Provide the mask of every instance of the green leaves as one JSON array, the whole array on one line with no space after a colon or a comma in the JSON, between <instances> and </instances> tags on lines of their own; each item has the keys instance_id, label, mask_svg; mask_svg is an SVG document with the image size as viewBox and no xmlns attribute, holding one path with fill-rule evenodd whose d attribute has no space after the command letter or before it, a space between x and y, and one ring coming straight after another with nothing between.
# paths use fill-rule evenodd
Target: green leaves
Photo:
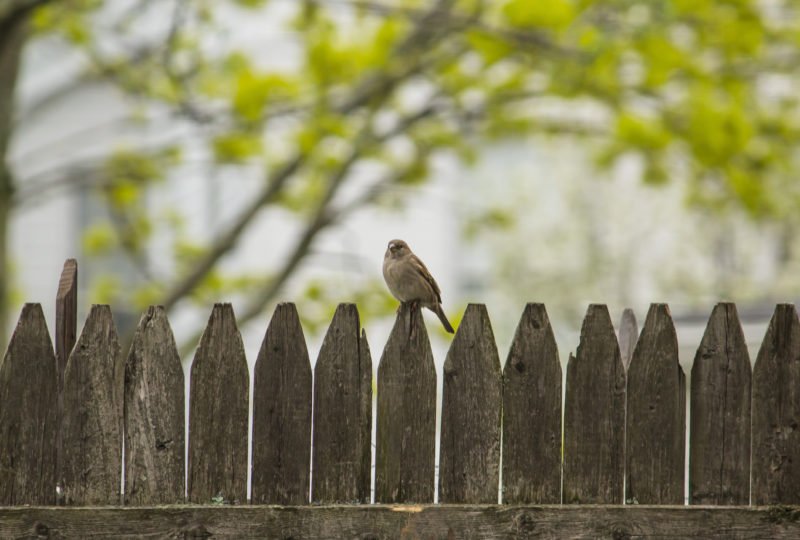
<instances>
[{"instance_id":1,"label":"green leaves","mask_svg":"<svg viewBox=\"0 0 800 540\"><path fill-rule=\"evenodd\" d=\"M687 142L691 145L694 157L701 163L710 166L718 166L723 164L733 156L743 152L754 133L751 122L742 106L742 102L734 97L716 92L710 89L701 88L691 94L688 100L686 118L686 132Z\"/></svg>"},{"instance_id":2,"label":"green leaves","mask_svg":"<svg viewBox=\"0 0 800 540\"><path fill-rule=\"evenodd\" d=\"M105 163L103 173L106 179L105 186L106 195L113 209L117 211L124 211L132 206L140 203L146 187L148 183L164 181L165 175L165 169L177 163L180 159L180 150L176 148L167 148L155 154L150 154L124 149L120 149L112 153Z\"/></svg>"},{"instance_id":3,"label":"green leaves","mask_svg":"<svg viewBox=\"0 0 800 540\"><path fill-rule=\"evenodd\" d=\"M664 128L659 118L646 118L627 111L619 114L616 120L616 136L623 147L632 148L636 148L644 150L660 150L666 148L672 141L672 135Z\"/></svg>"},{"instance_id":4,"label":"green leaves","mask_svg":"<svg viewBox=\"0 0 800 540\"><path fill-rule=\"evenodd\" d=\"M575 1L567 0L553 0L546 2L541 2L526 0L510 0L504 4L502 11L506 22L510 25L515 27L551 30L563 30L575 19L576 13Z\"/></svg>"},{"instance_id":5,"label":"green leaves","mask_svg":"<svg viewBox=\"0 0 800 540\"><path fill-rule=\"evenodd\" d=\"M396 43L408 28L407 22L401 17L390 17L363 21L359 24L357 33L338 23L320 8L315 10L313 17L303 19L299 26L304 35L306 52L304 69L320 89L335 85L351 82L371 71L383 71L388 67L387 63Z\"/></svg>"},{"instance_id":6,"label":"green leaves","mask_svg":"<svg viewBox=\"0 0 800 540\"><path fill-rule=\"evenodd\" d=\"M264 118L265 110L270 102L277 103L288 103L299 94L299 83L291 77L275 73L258 74L247 65L236 74L235 89L232 99L233 110L240 120L247 123L257 123Z\"/></svg>"},{"instance_id":7,"label":"green leaves","mask_svg":"<svg viewBox=\"0 0 800 540\"><path fill-rule=\"evenodd\" d=\"M74 45L85 46L93 39L93 33L88 16L103 6L103 0L65 0L60 2L53 2L36 10L31 19L33 29L38 33L55 32L61 35Z\"/></svg>"},{"instance_id":8,"label":"green leaves","mask_svg":"<svg viewBox=\"0 0 800 540\"><path fill-rule=\"evenodd\" d=\"M235 3L249 9L260 8L264 6L267 2L267 0L235 0Z\"/></svg>"},{"instance_id":9,"label":"green leaves","mask_svg":"<svg viewBox=\"0 0 800 540\"><path fill-rule=\"evenodd\" d=\"M107 253L113 248L117 247L117 241L114 229L108 223L100 223L89 226L83 233L83 249L88 255L93 256Z\"/></svg>"},{"instance_id":10,"label":"green leaves","mask_svg":"<svg viewBox=\"0 0 800 540\"><path fill-rule=\"evenodd\" d=\"M262 150L262 144L261 137L254 133L240 132L229 132L215 137L212 141L212 147L215 160L220 163L226 163L231 164L238 163L242 163L260 154Z\"/></svg>"}]
</instances>

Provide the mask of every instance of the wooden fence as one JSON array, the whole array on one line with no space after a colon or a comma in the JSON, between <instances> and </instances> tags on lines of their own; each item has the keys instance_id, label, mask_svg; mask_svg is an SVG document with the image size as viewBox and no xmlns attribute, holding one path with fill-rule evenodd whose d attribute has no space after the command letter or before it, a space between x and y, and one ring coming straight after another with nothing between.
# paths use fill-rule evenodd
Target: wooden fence
<instances>
[{"instance_id":1,"label":"wooden fence","mask_svg":"<svg viewBox=\"0 0 800 540\"><path fill-rule=\"evenodd\" d=\"M419 538L647 537L800 538L800 486L800 324L794 305L777 305L752 371L735 305L719 304L713 310L692 368L687 436L685 376L679 364L676 333L667 305L652 304L639 338L629 313L618 340L606 306L594 304L587 309L576 354L568 359L563 407L561 362L544 305L527 304L503 368L485 306L469 305L451 345L443 368L438 487L439 504L434 504L437 376L425 327L420 316L402 308L380 359L378 370L374 497L371 505L372 356L354 304L340 304L328 329L313 372L295 305L279 304L268 327L254 367L252 437L248 407L250 382L243 344L230 304L215 304L191 366L188 440L185 436L184 374L164 309L152 306L142 317L129 351L123 356L109 306L93 306L76 340L76 266L67 262L58 293L55 351L39 304L25 304L0 369L0 538L42 537ZM685 437L689 437L689 505L684 507ZM248 500L248 448L252 449L251 494ZM502 504L497 504L502 476Z\"/></svg>"}]
</instances>

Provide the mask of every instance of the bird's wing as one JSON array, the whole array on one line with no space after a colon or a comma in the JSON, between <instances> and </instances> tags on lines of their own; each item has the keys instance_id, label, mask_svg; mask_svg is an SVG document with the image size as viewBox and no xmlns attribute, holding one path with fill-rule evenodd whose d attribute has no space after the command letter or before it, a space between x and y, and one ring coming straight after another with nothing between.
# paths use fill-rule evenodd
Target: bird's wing
<instances>
[{"instance_id":1,"label":"bird's wing","mask_svg":"<svg viewBox=\"0 0 800 540\"><path fill-rule=\"evenodd\" d=\"M437 283L423 262L415 255L411 253L411 259L415 269L424 279L430 286L436 296L437 302L441 304L441 292Z\"/></svg>"}]
</instances>

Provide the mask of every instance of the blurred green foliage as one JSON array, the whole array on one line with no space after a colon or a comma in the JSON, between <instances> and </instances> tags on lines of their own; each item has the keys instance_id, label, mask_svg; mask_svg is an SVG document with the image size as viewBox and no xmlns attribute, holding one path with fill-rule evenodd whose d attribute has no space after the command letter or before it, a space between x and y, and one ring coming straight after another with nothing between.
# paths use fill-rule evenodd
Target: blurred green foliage
<instances>
[{"instance_id":1,"label":"blurred green foliage","mask_svg":"<svg viewBox=\"0 0 800 540\"><path fill-rule=\"evenodd\" d=\"M625 0L463 0L417 1L297 0L279 35L298 56L295 67L264 68L258 53L235 47L214 49L206 44L232 31L230 10L239 10L238 17L263 18L283 0L256 0L141 3L143 9L113 10L115 1L65 0L40 9L33 20L40 34L61 36L90 60L92 73L121 89L138 105L165 105L197 127L215 166L259 166L277 187L262 209L289 210L299 225L321 223L320 230L349 208L337 208L332 201L354 166L364 162L380 169L385 182L355 198L362 205L398 202L390 186L425 182L432 157L447 152L469 164L486 143L535 133L592 139L598 169L612 168L622 156L637 154L644 164L642 182L664 184L681 175L689 185L689 205L742 212L758 220L776 220L800 210L798 68L800 64L800 6L791 0L652 0L644 3ZM120 291L138 304L163 300L214 249L183 234L180 215L153 215L143 196L154 183L166 181L182 157L180 146L164 149L123 149L109 156L102 170L111 224L95 224L86 231L85 248L91 254L122 248L137 258L156 231L171 230L177 274ZM262 301L274 301L294 263L289 257L259 277L226 274L214 264L184 295L200 302L239 292ZM314 280L300 289L307 301L329 307L303 311L318 314L312 326L329 317L331 300ZM166 34L142 37L139 26L156 11L175 14ZM488 210L474 226L512 227L515 220L499 211ZM388 312L393 304L374 290L362 299L370 312ZM271 175L294 160L299 164L280 185ZM107 280L98 283L98 296L108 297L115 284ZM297 242L301 261L312 243ZM142 44L124 47L136 37Z\"/></svg>"}]
</instances>

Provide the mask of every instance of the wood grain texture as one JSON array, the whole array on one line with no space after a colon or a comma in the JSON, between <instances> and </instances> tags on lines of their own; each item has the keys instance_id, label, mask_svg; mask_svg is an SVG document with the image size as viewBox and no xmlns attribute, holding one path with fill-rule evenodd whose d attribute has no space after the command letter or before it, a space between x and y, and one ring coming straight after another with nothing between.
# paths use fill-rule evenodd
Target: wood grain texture
<instances>
[{"instance_id":1,"label":"wood grain texture","mask_svg":"<svg viewBox=\"0 0 800 540\"><path fill-rule=\"evenodd\" d=\"M746 505L750 500L751 390L751 363L735 304L721 303L715 306L696 354L691 373L690 442L689 461L689 504Z\"/></svg>"},{"instance_id":2,"label":"wood grain texture","mask_svg":"<svg viewBox=\"0 0 800 540\"><path fill-rule=\"evenodd\" d=\"M106 305L93 305L85 322L83 330L68 360L64 383L64 413L62 426L64 491L66 504L85 505L119 504L120 492L122 457L124 365L110 307Z\"/></svg>"},{"instance_id":3,"label":"wood grain texture","mask_svg":"<svg viewBox=\"0 0 800 540\"><path fill-rule=\"evenodd\" d=\"M361 331L359 316L355 304L339 304L324 339L314 371L314 393L312 465L312 502L342 502L349 503L368 502L370 498L371 470L372 381L372 363L365 332Z\"/></svg>"},{"instance_id":4,"label":"wood grain texture","mask_svg":"<svg viewBox=\"0 0 800 540\"><path fill-rule=\"evenodd\" d=\"M57 365L42 309L40 304L25 304L0 367L0 505L38 504L43 505L54 504L56 499L57 404Z\"/></svg>"},{"instance_id":5,"label":"wood grain texture","mask_svg":"<svg viewBox=\"0 0 800 540\"><path fill-rule=\"evenodd\" d=\"M753 504L800 504L800 324L794 304L780 304L776 308L767 330L753 370L752 391L752 480L751 495Z\"/></svg>"},{"instance_id":6,"label":"wood grain texture","mask_svg":"<svg viewBox=\"0 0 800 540\"><path fill-rule=\"evenodd\" d=\"M78 268L76 259L67 259L64 263L57 290L55 306L55 356L57 364L57 410L58 418L56 422L57 426L62 426L64 376L69 355L73 349L77 336L77 302ZM56 475L61 489L58 496L58 503L63 505L63 461L62 434L59 428L57 435Z\"/></svg>"},{"instance_id":7,"label":"wood grain texture","mask_svg":"<svg viewBox=\"0 0 800 540\"><path fill-rule=\"evenodd\" d=\"M150 306L140 319L125 365L124 408L125 456L125 504L131 505L176 503L184 501L185 449L185 419L184 374L174 338L163 306Z\"/></svg>"},{"instance_id":8,"label":"wood grain texture","mask_svg":"<svg viewBox=\"0 0 800 540\"><path fill-rule=\"evenodd\" d=\"M433 356L420 309L412 310L407 304L401 304L395 323L383 352L378 370L375 501L385 503L432 503L434 499L436 415L436 401L437 379Z\"/></svg>"},{"instance_id":9,"label":"wood grain texture","mask_svg":"<svg viewBox=\"0 0 800 540\"><path fill-rule=\"evenodd\" d=\"M626 377L615 332L606 305L589 305L582 327L580 341L575 357L570 355L567 368L564 423L563 502L567 504L578 503L621 503L623 495L625 404Z\"/></svg>"},{"instance_id":10,"label":"wood grain texture","mask_svg":"<svg viewBox=\"0 0 800 540\"><path fill-rule=\"evenodd\" d=\"M621 317L618 335L621 357L626 370L628 369L630 364L639 335L638 325L634 311L630 308L625 308Z\"/></svg>"},{"instance_id":11,"label":"wood grain texture","mask_svg":"<svg viewBox=\"0 0 800 540\"><path fill-rule=\"evenodd\" d=\"M685 376L679 362L677 337L669 309L666 304L651 304L643 329L637 342L627 375L626 456L626 501L638 504L682 504L684 500L685 439L686 428L685 415L686 398Z\"/></svg>"},{"instance_id":12,"label":"wood grain texture","mask_svg":"<svg viewBox=\"0 0 800 540\"><path fill-rule=\"evenodd\" d=\"M555 337L544 305L528 303L517 328L503 372L503 502L514 504L558 504L561 500L562 390L562 373Z\"/></svg>"},{"instance_id":13,"label":"wood grain texture","mask_svg":"<svg viewBox=\"0 0 800 540\"><path fill-rule=\"evenodd\" d=\"M188 469L187 474L187 497L190 502L209 502L214 498L230 503L245 503L247 494L248 439L249 415L249 374L242 340L231 304L225 303L214 306L191 367L190 392Z\"/></svg>"},{"instance_id":14,"label":"wood grain texture","mask_svg":"<svg viewBox=\"0 0 800 540\"><path fill-rule=\"evenodd\" d=\"M295 305L290 303L281 303L276 308L265 334L254 369L252 464L252 490L251 501L255 504L309 504L311 435L312 373L304 335Z\"/></svg>"},{"instance_id":15,"label":"wood grain texture","mask_svg":"<svg viewBox=\"0 0 800 540\"><path fill-rule=\"evenodd\" d=\"M77 300L78 268L76 259L67 259L64 263L58 286L56 298L56 313L55 348L59 371L58 389L60 393L63 389L63 377L69 355L76 341L77 333Z\"/></svg>"},{"instance_id":16,"label":"wood grain texture","mask_svg":"<svg viewBox=\"0 0 800 540\"><path fill-rule=\"evenodd\" d=\"M499 358L491 325L486 308L483 304L469 304L447 354L444 365L439 474L439 500L444 503L484 503L497 502L498 496L502 394L502 378Z\"/></svg>"},{"instance_id":17,"label":"wood grain texture","mask_svg":"<svg viewBox=\"0 0 800 540\"><path fill-rule=\"evenodd\" d=\"M263 538L316 540L343 539L454 539L473 540L555 538L618 538L795 539L800 537L800 509L796 507L621 506L564 506L462 505L388 506L384 505L280 507L274 506L233 506L192 505L163 507L48 508L0 507L0 538L48 537L53 538L205 538L226 539Z\"/></svg>"}]
</instances>

